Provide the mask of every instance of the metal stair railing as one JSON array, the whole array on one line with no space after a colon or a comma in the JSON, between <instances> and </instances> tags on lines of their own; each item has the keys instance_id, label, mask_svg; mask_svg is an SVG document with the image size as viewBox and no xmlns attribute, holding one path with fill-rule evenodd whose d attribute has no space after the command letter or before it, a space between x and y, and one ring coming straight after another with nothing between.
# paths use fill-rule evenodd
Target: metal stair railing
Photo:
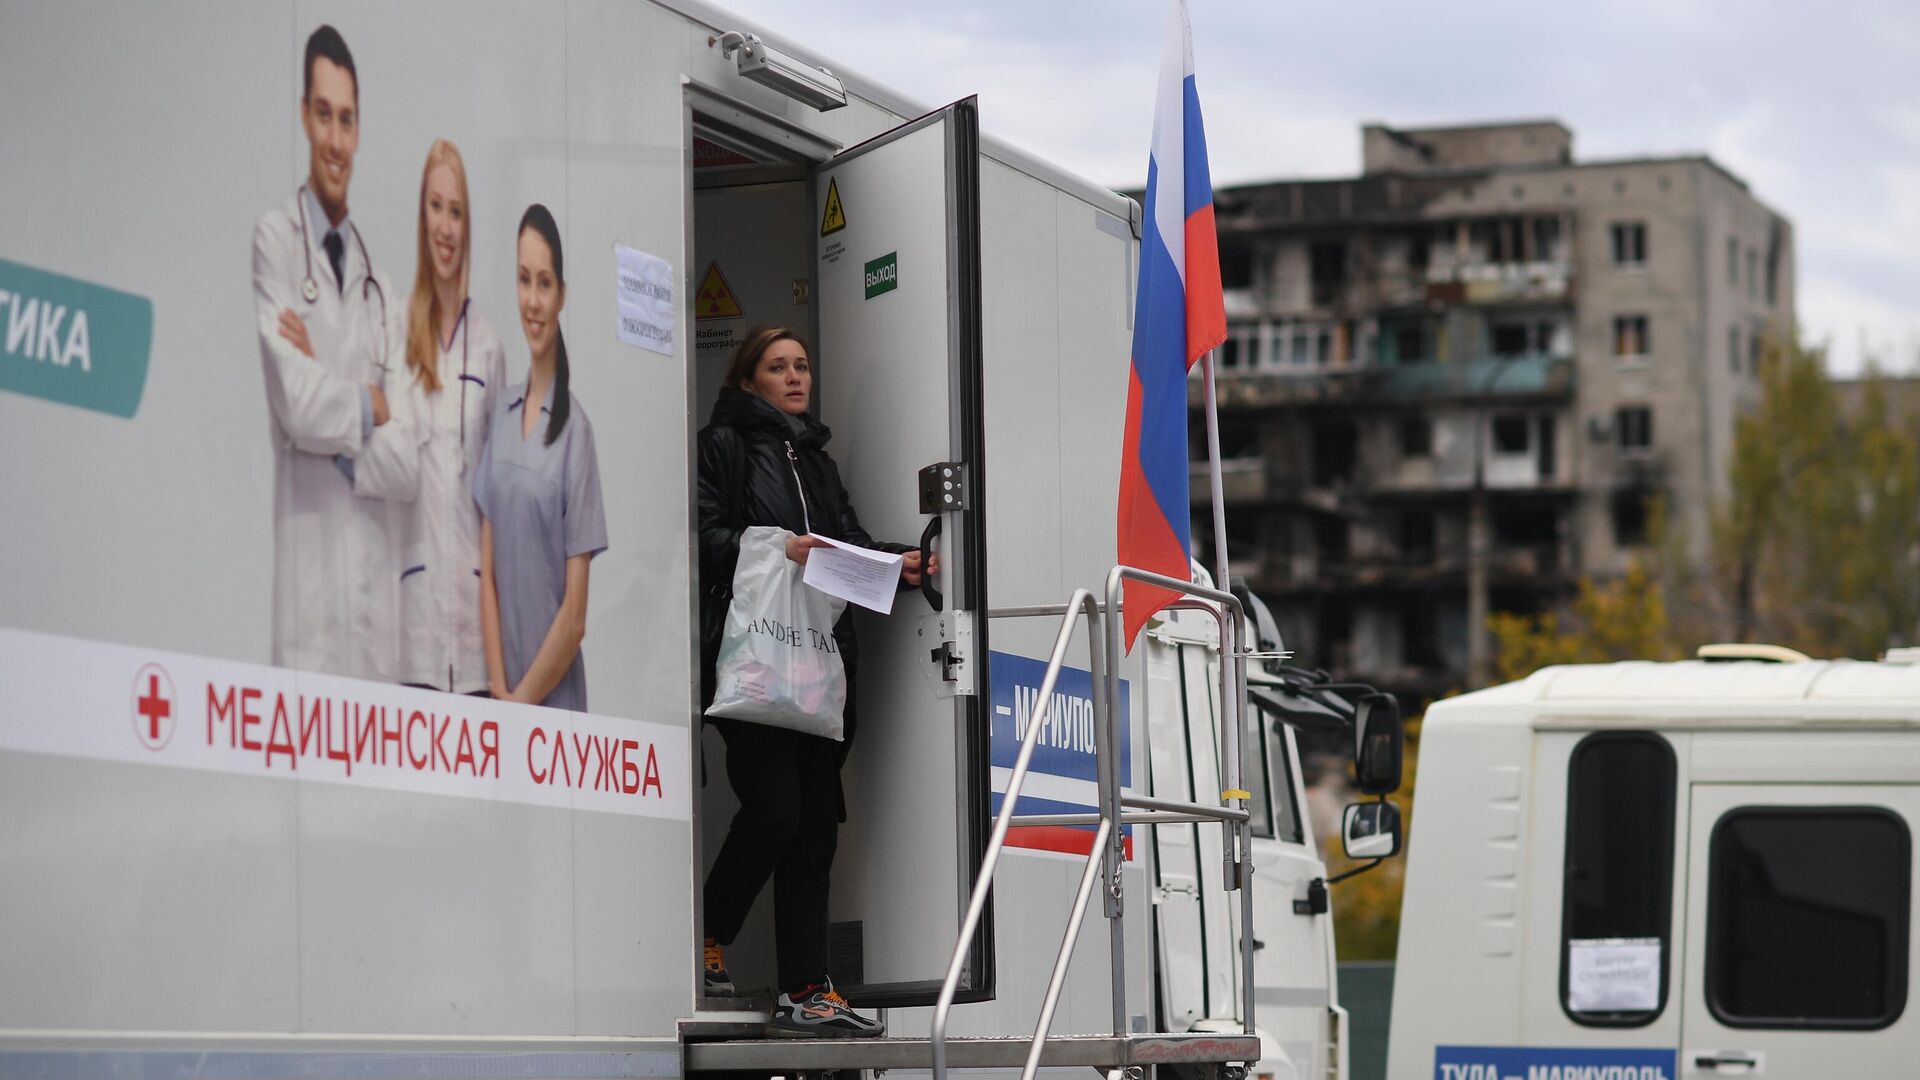
<instances>
[{"instance_id":1,"label":"metal stair railing","mask_svg":"<svg viewBox=\"0 0 1920 1080\"><path fill-rule=\"evenodd\" d=\"M1077 588L1070 599L1048 661L1037 704L1024 735L985 853L933 1016L931 1031L933 1080L946 1079L946 1027L969 949L978 927L1037 740L1053 701L1054 690L1079 616L1084 613L1090 629L1089 650L1095 717L1103 717L1109 688L1103 676L1106 657L1098 606L1090 590ZM1100 840L1089 853L1062 952L1069 956L1096 874L1111 824L1101 821ZM1040 1027L1022 1074L1023 1080L1032 1080L1066 966L1062 957L1050 982ZM1096 741L1105 727L1097 721ZM1105 793L1105 769L1101 769L1103 798Z\"/></svg>"},{"instance_id":2,"label":"metal stair railing","mask_svg":"<svg viewBox=\"0 0 1920 1080\"><path fill-rule=\"evenodd\" d=\"M1122 564L1109 570L1106 584L1108 700L1117 693L1121 640L1120 610L1124 582L1131 580L1180 594L1170 606L1195 609L1211 614L1219 625L1221 702L1220 731L1222 806L1183 804L1137 796L1122 797L1114 787L1112 817L1121 817L1122 806L1148 810L1175 810L1201 814L1223 823L1223 890L1240 892L1241 1011L1245 1033L1255 1033L1250 791L1245 790L1243 735L1248 729L1246 662L1249 637L1246 611L1233 593ZM1124 942L1121 912L1121 850L1117 831L1108 841L1108 860L1111 948L1114 959L1114 1018L1117 1035L1124 1020L1124 990L1119 965ZM1097 751L1109 759L1118 738L1112 737ZM1113 728L1115 709L1105 728Z\"/></svg>"},{"instance_id":3,"label":"metal stair railing","mask_svg":"<svg viewBox=\"0 0 1920 1080\"><path fill-rule=\"evenodd\" d=\"M1242 1012L1246 1033L1254 1033L1251 878L1251 817L1243 784L1242 732L1246 729L1246 615L1238 599L1230 593L1123 565L1114 567L1107 577L1105 611L1086 588L1076 590L1066 605L1039 694L1039 702L1029 722L990 837L933 1016L931 1042L934 1080L946 1080L946 1030L953 1002L1009 829L1017 825L1095 825L1094 839L1050 978L1021 1080L1031 1080L1037 1068L1094 883L1105 879L1104 913L1109 921L1114 1035L1127 1035L1124 969L1124 825L1219 821L1224 829L1225 890L1241 892ZM1232 709L1220 737L1223 806L1122 795L1117 756L1121 589L1129 579L1181 594L1171 606L1201 610L1213 615L1220 626L1222 705ZM1100 809L1094 813L1015 815L1039 732L1053 704L1053 692L1079 616L1088 622Z\"/></svg>"}]
</instances>

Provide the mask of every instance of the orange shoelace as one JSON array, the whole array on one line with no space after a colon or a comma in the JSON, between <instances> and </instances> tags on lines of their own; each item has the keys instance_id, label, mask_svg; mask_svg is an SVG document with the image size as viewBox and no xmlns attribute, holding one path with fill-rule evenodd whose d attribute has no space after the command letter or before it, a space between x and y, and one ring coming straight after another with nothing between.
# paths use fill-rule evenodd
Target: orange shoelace
<instances>
[{"instance_id":1,"label":"orange shoelace","mask_svg":"<svg viewBox=\"0 0 1920 1080\"><path fill-rule=\"evenodd\" d=\"M848 1002L834 990L828 990L824 996L827 1001L843 1008L851 1008Z\"/></svg>"},{"instance_id":2,"label":"orange shoelace","mask_svg":"<svg viewBox=\"0 0 1920 1080\"><path fill-rule=\"evenodd\" d=\"M721 946L716 945L705 945L704 950L704 962L706 966L717 967L724 966L724 957Z\"/></svg>"}]
</instances>

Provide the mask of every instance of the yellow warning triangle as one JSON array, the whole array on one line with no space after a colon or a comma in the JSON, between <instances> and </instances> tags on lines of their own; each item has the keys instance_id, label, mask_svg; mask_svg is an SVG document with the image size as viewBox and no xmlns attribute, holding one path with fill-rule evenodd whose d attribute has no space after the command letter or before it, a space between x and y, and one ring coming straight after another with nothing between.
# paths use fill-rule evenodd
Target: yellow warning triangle
<instances>
[{"instance_id":1,"label":"yellow warning triangle","mask_svg":"<svg viewBox=\"0 0 1920 1080\"><path fill-rule=\"evenodd\" d=\"M847 221L842 203L837 188L837 178L830 179L820 231L823 237L844 229L847 225Z\"/></svg>"},{"instance_id":2,"label":"yellow warning triangle","mask_svg":"<svg viewBox=\"0 0 1920 1080\"><path fill-rule=\"evenodd\" d=\"M744 316L743 310L716 262L711 262L704 274L696 293L696 320L740 318Z\"/></svg>"}]
</instances>

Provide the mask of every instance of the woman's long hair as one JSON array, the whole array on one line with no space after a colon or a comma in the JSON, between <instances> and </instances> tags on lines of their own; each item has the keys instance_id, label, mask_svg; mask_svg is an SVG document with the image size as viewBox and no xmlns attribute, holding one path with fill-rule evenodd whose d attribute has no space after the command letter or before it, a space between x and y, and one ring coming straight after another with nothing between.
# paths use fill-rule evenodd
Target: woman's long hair
<instances>
[{"instance_id":1,"label":"woman's long hair","mask_svg":"<svg viewBox=\"0 0 1920 1080\"><path fill-rule=\"evenodd\" d=\"M731 358L722 381L723 386L742 389L752 381L759 365L768 349L777 342L787 339L796 342L807 355L811 364L812 352L804 338L789 327L774 325L763 325L749 330Z\"/></svg>"},{"instance_id":2,"label":"woman's long hair","mask_svg":"<svg viewBox=\"0 0 1920 1080\"><path fill-rule=\"evenodd\" d=\"M544 442L548 446L556 440L566 425L570 411L569 364L566 343L555 313L556 351L553 387L550 393L550 418ZM550 211L542 204L534 203L523 214L516 236L531 228L538 233L550 250L556 283L563 289L565 285L562 250L558 227Z\"/></svg>"},{"instance_id":3,"label":"woman's long hair","mask_svg":"<svg viewBox=\"0 0 1920 1080\"><path fill-rule=\"evenodd\" d=\"M455 145L444 139L436 139L430 147L422 174L418 204L416 276L408 307L406 362L422 388L429 392L436 392L441 386L438 364L438 329L443 315L434 282L433 260L429 247L426 201L428 178L437 167L445 165L451 169L458 189L458 195L464 214L460 258L460 294L467 295L470 272L471 228L471 206L463 160Z\"/></svg>"}]
</instances>

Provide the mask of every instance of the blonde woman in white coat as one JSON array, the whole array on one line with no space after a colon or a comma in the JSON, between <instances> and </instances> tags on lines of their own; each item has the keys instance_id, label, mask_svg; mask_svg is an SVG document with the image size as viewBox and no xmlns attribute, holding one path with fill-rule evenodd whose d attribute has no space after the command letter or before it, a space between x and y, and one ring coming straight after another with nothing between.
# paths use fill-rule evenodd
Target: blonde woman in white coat
<instances>
[{"instance_id":1,"label":"blonde woman in white coat","mask_svg":"<svg viewBox=\"0 0 1920 1080\"><path fill-rule=\"evenodd\" d=\"M506 381L504 347L468 297L471 208L462 158L452 143L437 139L428 153L421 184L416 278L408 309L406 356L414 418L429 433L421 455L419 491L407 514L401 574L401 682L461 694L486 694L489 684L480 620L480 514L471 492L472 475L488 437L488 425Z\"/></svg>"}]
</instances>

